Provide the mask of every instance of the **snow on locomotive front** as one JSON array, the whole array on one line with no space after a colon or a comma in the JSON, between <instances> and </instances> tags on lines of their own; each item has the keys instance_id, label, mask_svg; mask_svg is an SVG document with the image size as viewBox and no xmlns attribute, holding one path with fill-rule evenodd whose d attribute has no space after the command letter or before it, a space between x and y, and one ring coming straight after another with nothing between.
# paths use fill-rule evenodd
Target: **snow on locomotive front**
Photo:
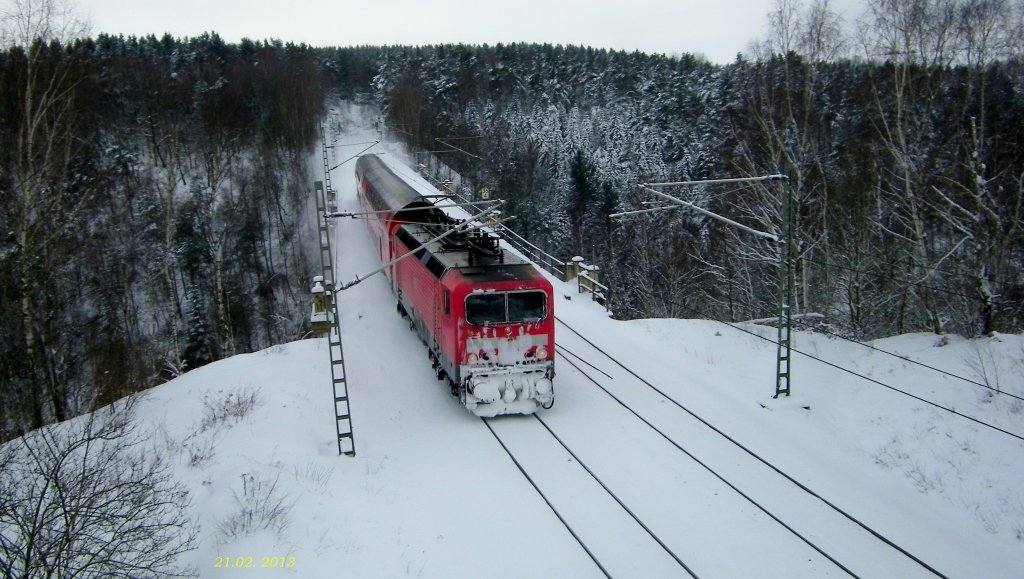
<instances>
[{"instance_id":1,"label":"snow on locomotive front","mask_svg":"<svg viewBox=\"0 0 1024 579\"><path fill-rule=\"evenodd\" d=\"M382 211L366 221L377 243L382 261L387 262L411 252L413 256L399 261L387 272L401 309L408 316L427 347L439 378L446 378L464 406L479 416L532 413L553 404L554 350L553 290L551 284L531 264L503 250L495 237L478 228L436 240L439 235L462 223L432 205L374 155L361 156L356 166L360 201L365 211Z\"/></svg>"},{"instance_id":2,"label":"snow on locomotive front","mask_svg":"<svg viewBox=\"0 0 1024 579\"><path fill-rule=\"evenodd\" d=\"M452 317L455 324L455 366L450 374L458 386L458 394L463 404L477 415L486 416L517 413L528 414L540 408L550 408L554 401L553 380L554 374L554 324L552 286L532 265L507 257L505 263L453 268L445 280L445 286L450 288Z\"/></svg>"}]
</instances>

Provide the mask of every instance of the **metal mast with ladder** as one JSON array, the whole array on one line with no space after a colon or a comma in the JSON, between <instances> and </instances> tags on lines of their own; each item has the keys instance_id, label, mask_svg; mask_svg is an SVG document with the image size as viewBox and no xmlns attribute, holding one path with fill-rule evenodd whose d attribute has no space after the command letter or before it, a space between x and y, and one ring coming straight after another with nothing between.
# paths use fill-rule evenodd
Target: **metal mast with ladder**
<instances>
[{"instance_id":1,"label":"metal mast with ladder","mask_svg":"<svg viewBox=\"0 0 1024 579\"><path fill-rule=\"evenodd\" d=\"M777 373L775 399L782 395L790 396L790 363L792 351L791 340L794 295L793 278L794 237L793 214L793 199L792 188L787 178L783 184L783 211L782 238L779 244L780 259L779 264L779 280L780 286L779 313L777 343Z\"/></svg>"},{"instance_id":2,"label":"metal mast with ladder","mask_svg":"<svg viewBox=\"0 0 1024 579\"><path fill-rule=\"evenodd\" d=\"M328 330L327 335L329 347L333 404L339 455L355 456L355 445L342 342L335 293L335 279L330 240L332 228L327 217L329 199L333 202L335 194L331 186L326 139L321 127L325 176L323 181L315 181L314 186L317 208L321 268L325 293L327 297Z\"/></svg>"},{"instance_id":3,"label":"metal mast with ladder","mask_svg":"<svg viewBox=\"0 0 1024 579\"><path fill-rule=\"evenodd\" d=\"M638 188L654 195L661 200L670 204L639 210L610 214L611 218L655 212L682 206L755 236L767 239L777 244L779 255L779 292L778 341L776 372L776 386L774 398L790 395L791 330L793 317L792 308L794 297L792 261L795 254L795 247L792 204L793 198L788 176L778 174L757 177L701 180L660 183L641 183ZM783 222L780 227L781 237L771 232L760 231L702 208L690 202L668 195L657 189L663 187L720 185L725 184L753 184L763 182L783 182Z\"/></svg>"}]
</instances>

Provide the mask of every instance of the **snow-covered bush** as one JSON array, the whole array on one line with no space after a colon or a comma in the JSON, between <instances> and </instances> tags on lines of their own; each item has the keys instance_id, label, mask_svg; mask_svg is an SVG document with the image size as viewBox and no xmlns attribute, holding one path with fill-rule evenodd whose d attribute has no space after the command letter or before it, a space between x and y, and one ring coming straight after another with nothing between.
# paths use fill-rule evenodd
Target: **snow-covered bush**
<instances>
[{"instance_id":1,"label":"snow-covered bush","mask_svg":"<svg viewBox=\"0 0 1024 579\"><path fill-rule=\"evenodd\" d=\"M200 423L199 431L204 432L229 421L239 422L261 403L261 390L245 387L230 391L220 397L203 396L203 416Z\"/></svg>"},{"instance_id":2,"label":"snow-covered bush","mask_svg":"<svg viewBox=\"0 0 1024 579\"><path fill-rule=\"evenodd\" d=\"M272 478L260 473L243 473L241 477L242 481L242 493L232 490L237 510L218 524L218 530L223 537L232 539L247 536L262 530L269 530L279 534L288 526L293 502L288 495L279 491L278 487L279 475Z\"/></svg>"}]
</instances>

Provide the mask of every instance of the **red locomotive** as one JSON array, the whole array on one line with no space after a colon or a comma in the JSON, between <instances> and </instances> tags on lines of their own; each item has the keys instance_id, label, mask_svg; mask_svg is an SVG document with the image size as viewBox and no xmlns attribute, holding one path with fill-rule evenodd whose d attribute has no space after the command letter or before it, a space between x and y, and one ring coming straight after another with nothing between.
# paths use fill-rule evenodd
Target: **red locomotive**
<instances>
[{"instance_id":1,"label":"red locomotive","mask_svg":"<svg viewBox=\"0 0 1024 579\"><path fill-rule=\"evenodd\" d=\"M554 347L553 287L533 265L502 249L496 237L447 215L398 176L375 155L363 155L356 163L359 198L372 237L376 242L381 261L385 264L410 252L415 253L384 270L398 299L398 310L409 317L426 346L439 380L447 377L453 392L466 408L480 416L527 413L553 405Z\"/></svg>"}]
</instances>

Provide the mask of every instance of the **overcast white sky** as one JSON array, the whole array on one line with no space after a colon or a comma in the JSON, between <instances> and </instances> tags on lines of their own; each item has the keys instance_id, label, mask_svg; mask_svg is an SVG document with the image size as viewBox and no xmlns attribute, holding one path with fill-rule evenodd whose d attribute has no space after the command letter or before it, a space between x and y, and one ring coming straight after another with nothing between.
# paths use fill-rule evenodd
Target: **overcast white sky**
<instances>
[{"instance_id":1,"label":"overcast white sky","mask_svg":"<svg viewBox=\"0 0 1024 579\"><path fill-rule=\"evenodd\" d=\"M90 21L92 33L175 35L180 38L214 30L229 43L247 37L256 40L271 38L320 46L387 45L391 44L414 45L448 43L491 44L517 42L545 42L670 54L699 53L718 63L730 62L752 41L765 35L766 14L771 10L772 0L546 0L301 0L76 0L72 0ZM850 21L858 16L864 0L831 0L836 9Z\"/></svg>"}]
</instances>

